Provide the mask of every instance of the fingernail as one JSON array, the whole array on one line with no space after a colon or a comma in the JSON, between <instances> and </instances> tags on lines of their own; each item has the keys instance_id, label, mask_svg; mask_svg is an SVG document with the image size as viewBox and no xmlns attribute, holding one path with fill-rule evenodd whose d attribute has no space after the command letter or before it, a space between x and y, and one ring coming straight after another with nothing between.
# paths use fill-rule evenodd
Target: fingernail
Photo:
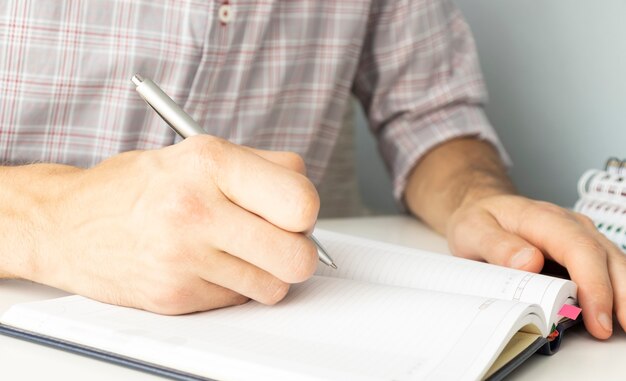
<instances>
[{"instance_id":1,"label":"fingernail","mask_svg":"<svg viewBox=\"0 0 626 381\"><path fill-rule=\"evenodd\" d=\"M518 269L522 268L529 263L533 256L535 250L532 248L524 248L514 255L511 259L509 263L510 267Z\"/></svg>"},{"instance_id":2,"label":"fingernail","mask_svg":"<svg viewBox=\"0 0 626 381\"><path fill-rule=\"evenodd\" d=\"M613 328L612 324L612 320L610 316L605 313L601 313L597 315L597 320L602 327L605 331L612 332Z\"/></svg>"}]
</instances>

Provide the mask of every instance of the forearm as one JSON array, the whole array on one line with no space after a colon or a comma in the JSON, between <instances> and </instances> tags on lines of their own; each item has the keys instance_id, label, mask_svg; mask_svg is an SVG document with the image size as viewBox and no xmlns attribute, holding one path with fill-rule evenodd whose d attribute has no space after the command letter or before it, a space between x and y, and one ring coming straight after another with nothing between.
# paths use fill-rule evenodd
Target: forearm
<instances>
[{"instance_id":1,"label":"forearm","mask_svg":"<svg viewBox=\"0 0 626 381\"><path fill-rule=\"evenodd\" d=\"M62 190L63 179L65 174L79 169L66 166L51 164L37 164L33 165L10 167L0 167L0 278L27 278L31 279L38 269L37 253L43 232L47 227L54 223L54 201Z\"/></svg>"},{"instance_id":2,"label":"forearm","mask_svg":"<svg viewBox=\"0 0 626 381\"><path fill-rule=\"evenodd\" d=\"M516 193L514 188L506 173L505 169L495 148L489 143L473 138L464 138L447 142L435 148L418 162L409 177L405 194L405 201L411 212L420 218L440 233L445 234L448 220L452 213L464 204L491 195Z\"/></svg>"}]
</instances>

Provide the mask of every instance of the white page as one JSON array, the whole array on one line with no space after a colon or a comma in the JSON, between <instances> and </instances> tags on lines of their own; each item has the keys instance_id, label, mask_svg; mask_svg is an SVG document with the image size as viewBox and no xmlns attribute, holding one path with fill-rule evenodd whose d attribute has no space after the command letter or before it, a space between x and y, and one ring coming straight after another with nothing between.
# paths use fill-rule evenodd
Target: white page
<instances>
[{"instance_id":1,"label":"white page","mask_svg":"<svg viewBox=\"0 0 626 381\"><path fill-rule=\"evenodd\" d=\"M556 313L567 300L574 301L576 296L576 285L571 281L460 258L418 250L333 232L317 229L315 235L322 243L338 266L336 270L320 264L316 273L318 275L343 278L420 289L472 295L537 304L541 306L547 319L545 330L558 320Z\"/></svg>"},{"instance_id":2,"label":"white page","mask_svg":"<svg viewBox=\"0 0 626 381\"><path fill-rule=\"evenodd\" d=\"M13 306L1 319L3 324L93 347L211 378L235 380L243 379L272 380L407 380L430 379L444 380L477 379L486 371L511 334L527 323L542 325L540 308L512 302L432 292L324 277L315 277L303 284L296 285L283 302L270 307L253 302L240 306L185 316L163 316L132 309L107 305L76 296Z\"/></svg>"}]
</instances>

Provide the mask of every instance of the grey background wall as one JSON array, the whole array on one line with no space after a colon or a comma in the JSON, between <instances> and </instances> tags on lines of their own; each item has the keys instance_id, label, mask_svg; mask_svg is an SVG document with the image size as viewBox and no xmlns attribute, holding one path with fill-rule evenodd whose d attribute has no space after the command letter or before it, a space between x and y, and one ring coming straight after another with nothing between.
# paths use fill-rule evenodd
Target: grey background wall
<instances>
[{"instance_id":1,"label":"grey background wall","mask_svg":"<svg viewBox=\"0 0 626 381\"><path fill-rule=\"evenodd\" d=\"M511 174L519 190L525 195L570 207L577 200L576 182L585 169L602 166L609 155L626 158L626 0L545 0L541 1L507 0L455 0L473 29L490 97L487 113L514 161ZM390 183L363 118L361 114L356 136L359 184L365 203L379 212L391 213L396 211L390 192Z\"/></svg>"}]
</instances>

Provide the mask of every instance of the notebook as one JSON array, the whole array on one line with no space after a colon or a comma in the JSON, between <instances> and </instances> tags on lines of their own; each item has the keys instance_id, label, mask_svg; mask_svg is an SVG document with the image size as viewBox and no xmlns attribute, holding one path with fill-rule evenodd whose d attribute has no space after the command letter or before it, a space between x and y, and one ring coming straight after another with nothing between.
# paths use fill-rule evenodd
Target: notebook
<instances>
[{"instance_id":1,"label":"notebook","mask_svg":"<svg viewBox=\"0 0 626 381\"><path fill-rule=\"evenodd\" d=\"M587 170L580 179L578 185L579 199L575 205L574 210L591 218L599 230L626 253L626 160L611 158L607 162L604 170Z\"/></svg>"},{"instance_id":2,"label":"notebook","mask_svg":"<svg viewBox=\"0 0 626 381\"><path fill-rule=\"evenodd\" d=\"M239 306L181 316L164 316L138 310L105 304L77 296L14 305L0 317L0 331L6 334L151 372L175 379L256 380L457 380L500 379L538 350L550 353L558 349L563 330L577 320L567 309L576 309L576 285L571 281L398 246L317 229L315 235L333 255L338 271L322 266L310 280L293 286L287 297L274 307L252 302Z\"/></svg>"}]
</instances>

